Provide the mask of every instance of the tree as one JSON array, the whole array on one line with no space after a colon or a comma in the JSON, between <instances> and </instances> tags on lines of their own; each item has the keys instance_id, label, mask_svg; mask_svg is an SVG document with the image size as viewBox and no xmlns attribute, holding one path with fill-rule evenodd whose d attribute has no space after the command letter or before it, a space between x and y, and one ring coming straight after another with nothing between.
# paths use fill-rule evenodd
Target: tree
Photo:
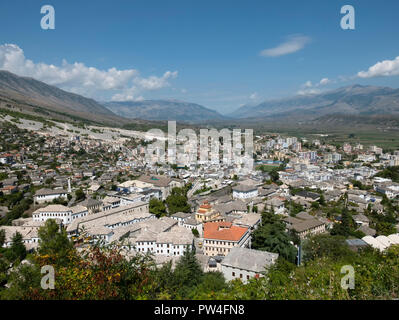
<instances>
[{"instance_id":1,"label":"tree","mask_svg":"<svg viewBox=\"0 0 399 320\"><path fill-rule=\"evenodd\" d=\"M56 257L60 261L65 260L67 255L72 248L72 244L68 238L65 230L60 230L60 228L57 224L54 219L48 219L45 223L45 225L39 228L38 232L39 238L39 244L38 253L41 255L50 255Z\"/></svg>"},{"instance_id":2,"label":"tree","mask_svg":"<svg viewBox=\"0 0 399 320\"><path fill-rule=\"evenodd\" d=\"M176 265L174 272L175 283L177 291L179 296L187 295L190 289L198 285L201 281L203 274L202 269L197 259L196 259L194 251L187 248L183 256L179 260Z\"/></svg>"},{"instance_id":3,"label":"tree","mask_svg":"<svg viewBox=\"0 0 399 320\"><path fill-rule=\"evenodd\" d=\"M0 248L4 245L5 241L5 230L1 229L0 232Z\"/></svg>"},{"instance_id":4,"label":"tree","mask_svg":"<svg viewBox=\"0 0 399 320\"><path fill-rule=\"evenodd\" d=\"M274 169L270 171L269 174L272 181L275 182L279 180L279 174L277 170L275 169Z\"/></svg>"},{"instance_id":5,"label":"tree","mask_svg":"<svg viewBox=\"0 0 399 320\"><path fill-rule=\"evenodd\" d=\"M14 262L18 260L21 261L26 258L26 248L23 242L23 236L18 232L16 232L12 238L12 242L10 248L6 253L7 258L11 261Z\"/></svg>"},{"instance_id":6,"label":"tree","mask_svg":"<svg viewBox=\"0 0 399 320\"><path fill-rule=\"evenodd\" d=\"M192 231L193 235L198 238L199 237L199 233L197 229L198 228L193 228Z\"/></svg>"},{"instance_id":7,"label":"tree","mask_svg":"<svg viewBox=\"0 0 399 320\"><path fill-rule=\"evenodd\" d=\"M81 188L77 190L76 190L75 194L76 198L76 201L84 200L85 198L85 194Z\"/></svg>"},{"instance_id":8,"label":"tree","mask_svg":"<svg viewBox=\"0 0 399 320\"><path fill-rule=\"evenodd\" d=\"M345 237L341 236L332 236L328 234L322 234L318 235L315 235L307 239L303 243L303 259L305 262L311 260L322 257L330 257L336 259L351 255L352 252L346 244L345 241Z\"/></svg>"},{"instance_id":9,"label":"tree","mask_svg":"<svg viewBox=\"0 0 399 320\"><path fill-rule=\"evenodd\" d=\"M149 204L149 212L156 215L157 218L159 218L166 215L167 213L165 204L162 201L155 198L151 198Z\"/></svg>"},{"instance_id":10,"label":"tree","mask_svg":"<svg viewBox=\"0 0 399 320\"><path fill-rule=\"evenodd\" d=\"M285 231L285 227L283 223L277 216L272 214L266 211L262 216L262 225L255 230L253 234L252 241L252 248L254 249L276 253L277 253L285 259L291 262L295 262L296 253L297 251L294 246L290 242L291 240L289 235Z\"/></svg>"},{"instance_id":11,"label":"tree","mask_svg":"<svg viewBox=\"0 0 399 320\"><path fill-rule=\"evenodd\" d=\"M170 215L171 215L178 212L190 212L191 208L187 201L188 201L186 194L186 190L182 188L175 187L174 189L173 187L171 194L167 197L166 202L169 214Z\"/></svg>"},{"instance_id":12,"label":"tree","mask_svg":"<svg viewBox=\"0 0 399 320\"><path fill-rule=\"evenodd\" d=\"M350 213L347 208L344 208L342 212L341 218L341 223L335 223L331 231L331 235L339 235L347 237L348 236L354 231L354 222Z\"/></svg>"}]
</instances>

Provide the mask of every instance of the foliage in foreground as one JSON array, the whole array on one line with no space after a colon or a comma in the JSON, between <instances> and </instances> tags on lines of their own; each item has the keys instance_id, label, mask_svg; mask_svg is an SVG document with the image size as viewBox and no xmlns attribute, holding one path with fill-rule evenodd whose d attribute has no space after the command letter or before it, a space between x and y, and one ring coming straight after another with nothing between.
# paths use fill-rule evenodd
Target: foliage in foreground
<instances>
[{"instance_id":1,"label":"foliage in foreground","mask_svg":"<svg viewBox=\"0 0 399 320\"><path fill-rule=\"evenodd\" d=\"M116 248L93 246L82 252L70 245L64 232L57 229L50 221L39 233L41 237L38 252L27 256L17 254L20 241L16 237L14 248L0 248L0 299L111 299L115 300L142 299L225 299L229 300L240 299L389 299L399 298L399 246L393 246L384 254L368 248L356 253L347 249L342 238L323 235L312 238L304 246L305 256L303 265L299 267L280 257L276 265L271 268L265 277L250 280L246 285L239 280L226 283L222 274L218 272L203 273L193 251L186 251L185 255L179 259L173 269L171 262L158 268L151 256L138 254L129 260ZM40 284L42 278L41 269L45 265L53 265L55 272L55 290L43 290ZM346 265L352 265L355 271L355 288L347 290L341 288L341 268ZM20 261L25 258L24 263Z\"/></svg>"}]
</instances>

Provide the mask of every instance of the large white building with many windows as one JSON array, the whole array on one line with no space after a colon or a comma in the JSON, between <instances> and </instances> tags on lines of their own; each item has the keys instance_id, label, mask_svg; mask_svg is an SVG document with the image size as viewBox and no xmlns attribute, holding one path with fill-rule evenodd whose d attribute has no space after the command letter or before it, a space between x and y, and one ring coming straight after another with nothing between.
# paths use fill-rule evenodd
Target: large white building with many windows
<instances>
[{"instance_id":1,"label":"large white building with many windows","mask_svg":"<svg viewBox=\"0 0 399 320\"><path fill-rule=\"evenodd\" d=\"M45 207L38 209L33 212L33 221L45 221L49 219L60 219L63 224L70 224L74 220L78 218L84 217L88 215L88 209L82 206L67 207L62 205L49 205Z\"/></svg>"}]
</instances>

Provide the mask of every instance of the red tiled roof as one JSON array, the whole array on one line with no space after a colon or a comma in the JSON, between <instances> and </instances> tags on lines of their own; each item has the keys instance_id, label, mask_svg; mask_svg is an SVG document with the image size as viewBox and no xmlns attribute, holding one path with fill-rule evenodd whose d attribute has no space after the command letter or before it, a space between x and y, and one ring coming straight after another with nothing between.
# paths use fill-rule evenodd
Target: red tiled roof
<instances>
[{"instance_id":1,"label":"red tiled roof","mask_svg":"<svg viewBox=\"0 0 399 320\"><path fill-rule=\"evenodd\" d=\"M248 229L243 227L233 226L231 222L209 222L204 224L204 238L209 239L223 240L232 241L239 241L248 230Z\"/></svg>"}]
</instances>

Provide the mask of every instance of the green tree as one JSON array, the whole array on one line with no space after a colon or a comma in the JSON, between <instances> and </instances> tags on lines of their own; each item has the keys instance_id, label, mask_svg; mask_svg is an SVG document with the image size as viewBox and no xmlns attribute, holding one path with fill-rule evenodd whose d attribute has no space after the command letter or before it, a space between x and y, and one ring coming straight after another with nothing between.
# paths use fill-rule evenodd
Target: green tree
<instances>
[{"instance_id":1,"label":"green tree","mask_svg":"<svg viewBox=\"0 0 399 320\"><path fill-rule=\"evenodd\" d=\"M84 200L86 198L85 194L81 188L79 189L77 189L75 193L76 199L76 201Z\"/></svg>"},{"instance_id":2,"label":"green tree","mask_svg":"<svg viewBox=\"0 0 399 320\"><path fill-rule=\"evenodd\" d=\"M155 214L157 218L159 218L166 215L167 213L165 204L162 201L155 198L151 198L149 204L149 209L150 213Z\"/></svg>"},{"instance_id":3,"label":"green tree","mask_svg":"<svg viewBox=\"0 0 399 320\"><path fill-rule=\"evenodd\" d=\"M274 215L274 217L269 213L265 213L262 218L262 225L255 230L253 234L252 241L252 248L254 249L276 253L277 253L285 259L291 262L295 262L296 255L297 251L295 247L290 243L291 240L289 235L285 231L285 227L282 221Z\"/></svg>"},{"instance_id":4,"label":"green tree","mask_svg":"<svg viewBox=\"0 0 399 320\"><path fill-rule=\"evenodd\" d=\"M198 228L193 228L192 231L193 235L198 238L199 237L199 233L197 229Z\"/></svg>"},{"instance_id":5,"label":"green tree","mask_svg":"<svg viewBox=\"0 0 399 320\"><path fill-rule=\"evenodd\" d=\"M5 241L5 230L1 229L0 232L0 248L4 245Z\"/></svg>"},{"instance_id":6,"label":"green tree","mask_svg":"<svg viewBox=\"0 0 399 320\"><path fill-rule=\"evenodd\" d=\"M332 236L328 234L321 234L319 235L315 235L307 239L303 243L303 259L305 262L311 260L322 257L330 257L336 259L345 257L349 256L353 253L346 244L345 241L345 237L341 236Z\"/></svg>"},{"instance_id":7,"label":"green tree","mask_svg":"<svg viewBox=\"0 0 399 320\"><path fill-rule=\"evenodd\" d=\"M12 238L12 242L10 247L8 251L6 253L7 258L11 261L14 262L18 260L21 261L26 257L27 251L26 253L26 248L23 242L23 236L18 232L16 232Z\"/></svg>"},{"instance_id":8,"label":"green tree","mask_svg":"<svg viewBox=\"0 0 399 320\"><path fill-rule=\"evenodd\" d=\"M73 247L72 243L68 238L65 230L61 229L53 219L48 219L45 223L45 225L39 228L38 232L39 238L39 242L38 253L41 255L48 255L56 257L60 263L65 260L68 253Z\"/></svg>"},{"instance_id":9,"label":"green tree","mask_svg":"<svg viewBox=\"0 0 399 320\"><path fill-rule=\"evenodd\" d=\"M171 215L178 212L190 212L191 208L192 207L188 204L188 200L186 194L187 193L185 189L176 187L174 189L173 187L171 194L167 197L166 202L166 203L168 210L169 215Z\"/></svg>"},{"instance_id":10,"label":"green tree","mask_svg":"<svg viewBox=\"0 0 399 320\"><path fill-rule=\"evenodd\" d=\"M177 290L179 296L186 296L191 289L196 286L200 283L203 275L202 269L198 261L195 256L195 252L193 250L187 249L184 254L179 260L176 265L174 272L175 286Z\"/></svg>"}]
</instances>

